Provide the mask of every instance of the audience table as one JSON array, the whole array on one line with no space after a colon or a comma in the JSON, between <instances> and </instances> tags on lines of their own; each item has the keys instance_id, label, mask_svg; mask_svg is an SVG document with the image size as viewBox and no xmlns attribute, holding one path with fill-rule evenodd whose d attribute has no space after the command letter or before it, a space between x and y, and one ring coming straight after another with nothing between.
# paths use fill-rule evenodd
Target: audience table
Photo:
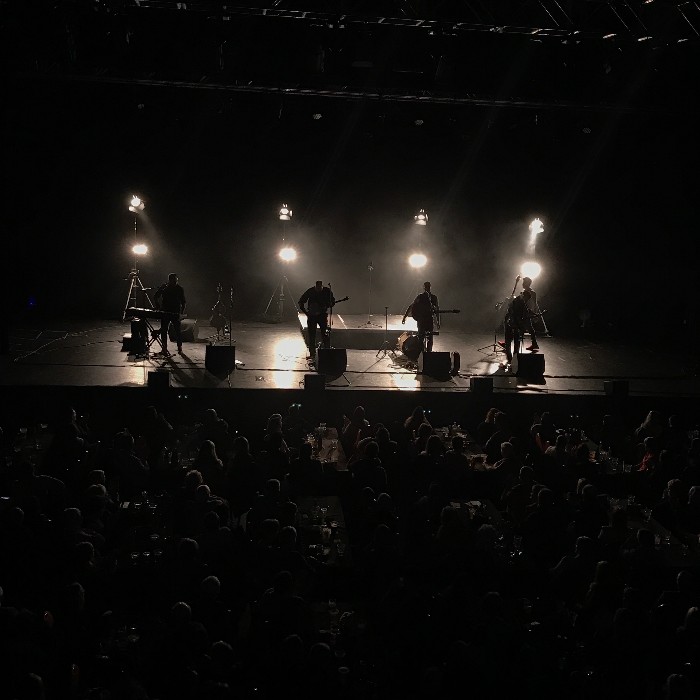
<instances>
[{"instance_id":1,"label":"audience table","mask_svg":"<svg viewBox=\"0 0 700 700\"><path fill-rule=\"evenodd\" d=\"M347 529L344 515L340 500L337 496L325 496L316 498L302 497L297 504L298 508L297 523L300 547L303 553L312 556L330 566L346 568L351 567L352 563Z\"/></svg>"}]
</instances>

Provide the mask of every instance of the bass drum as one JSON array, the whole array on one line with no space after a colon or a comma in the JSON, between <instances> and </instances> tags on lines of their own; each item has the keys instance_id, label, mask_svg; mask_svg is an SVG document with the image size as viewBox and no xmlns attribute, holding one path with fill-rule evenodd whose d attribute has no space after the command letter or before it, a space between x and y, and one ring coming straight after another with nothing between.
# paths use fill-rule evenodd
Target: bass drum
<instances>
[{"instance_id":1,"label":"bass drum","mask_svg":"<svg viewBox=\"0 0 700 700\"><path fill-rule=\"evenodd\" d=\"M410 361L417 361L422 349L422 344L417 334L405 332L400 335L397 342L397 350L400 350Z\"/></svg>"}]
</instances>

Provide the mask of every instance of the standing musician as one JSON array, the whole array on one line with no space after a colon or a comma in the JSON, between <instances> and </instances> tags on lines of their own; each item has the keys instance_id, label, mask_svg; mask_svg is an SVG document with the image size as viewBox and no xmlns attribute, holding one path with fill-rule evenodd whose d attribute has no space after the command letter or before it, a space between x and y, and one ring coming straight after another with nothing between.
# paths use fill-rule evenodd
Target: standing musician
<instances>
[{"instance_id":1,"label":"standing musician","mask_svg":"<svg viewBox=\"0 0 700 700\"><path fill-rule=\"evenodd\" d=\"M325 348L331 346L328 331L328 310L334 306L336 301L330 288L323 286L323 281L317 280L314 287L307 289L298 301L299 308L307 315L308 344L311 358L316 356L316 325L320 329L322 336L322 343Z\"/></svg>"},{"instance_id":2,"label":"standing musician","mask_svg":"<svg viewBox=\"0 0 700 700\"><path fill-rule=\"evenodd\" d=\"M402 319L402 324L405 324L406 319L409 314L416 320L418 329L418 335L427 352L431 352L433 345L434 319L437 316L439 328L439 308L437 296L431 293L431 282L425 282L423 292L416 296L413 302L408 306Z\"/></svg>"},{"instance_id":3,"label":"standing musician","mask_svg":"<svg viewBox=\"0 0 700 700\"><path fill-rule=\"evenodd\" d=\"M169 319L165 317L161 319L161 334L162 354L168 356L167 343L169 324L173 323L174 335L177 343L178 353L182 354L181 319L181 315L185 315L186 301L183 287L179 285L177 273L171 273L168 277L168 282L160 286L155 294L154 299L157 308L161 310L175 315Z\"/></svg>"},{"instance_id":4,"label":"standing musician","mask_svg":"<svg viewBox=\"0 0 700 700\"><path fill-rule=\"evenodd\" d=\"M522 340L524 332L528 331L532 323L528 306L531 295L529 289L524 289L521 294L513 298L510 302L507 309L505 320L505 342L503 345L509 365L512 362L513 356L518 354Z\"/></svg>"},{"instance_id":5,"label":"standing musician","mask_svg":"<svg viewBox=\"0 0 700 700\"><path fill-rule=\"evenodd\" d=\"M532 279L526 276L522 280L523 292L528 291L530 296L527 302L528 313L526 331L530 333L531 339L531 344L526 350L531 351L538 350L539 348L534 328L533 320L539 311L536 292L531 287L532 283Z\"/></svg>"}]
</instances>

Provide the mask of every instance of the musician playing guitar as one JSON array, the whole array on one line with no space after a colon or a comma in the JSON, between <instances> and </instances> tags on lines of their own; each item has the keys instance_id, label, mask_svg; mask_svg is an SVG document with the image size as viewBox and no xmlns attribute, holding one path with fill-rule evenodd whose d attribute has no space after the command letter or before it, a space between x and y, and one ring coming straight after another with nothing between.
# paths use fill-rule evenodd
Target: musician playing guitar
<instances>
[{"instance_id":1,"label":"musician playing guitar","mask_svg":"<svg viewBox=\"0 0 700 700\"><path fill-rule=\"evenodd\" d=\"M174 333L177 343L178 353L182 354L181 317L185 314L186 302L184 288L178 284L178 277L176 273L171 273L168 277L168 282L159 287L155 294L154 299L157 308L163 311L175 314L174 317L161 319L161 336L162 354L168 356L170 355L167 349L168 328L171 322L173 325Z\"/></svg>"},{"instance_id":2,"label":"musician playing guitar","mask_svg":"<svg viewBox=\"0 0 700 700\"><path fill-rule=\"evenodd\" d=\"M323 347L330 348L330 341L328 331L328 310L334 306L336 301L330 288L323 286L323 282L319 280L302 295L298 302L300 310L307 315L308 343L311 358L316 356L316 326L321 330Z\"/></svg>"},{"instance_id":3,"label":"musician playing guitar","mask_svg":"<svg viewBox=\"0 0 700 700\"><path fill-rule=\"evenodd\" d=\"M530 293L527 301L527 307L529 312L528 319L528 324L526 330L531 336L531 345L526 349L529 351L535 351L539 349L535 332L533 318L538 315L539 311L536 292L531 288L532 282L532 278L525 276L522 280L523 293L526 291Z\"/></svg>"},{"instance_id":4,"label":"musician playing guitar","mask_svg":"<svg viewBox=\"0 0 700 700\"><path fill-rule=\"evenodd\" d=\"M418 329L418 335L425 347L427 352L431 352L433 345L433 335L436 317L439 329L439 307L437 295L431 293L431 282L424 282L424 292L419 294L407 308L402 320L402 324L405 324L406 319L409 314L416 320Z\"/></svg>"}]
</instances>

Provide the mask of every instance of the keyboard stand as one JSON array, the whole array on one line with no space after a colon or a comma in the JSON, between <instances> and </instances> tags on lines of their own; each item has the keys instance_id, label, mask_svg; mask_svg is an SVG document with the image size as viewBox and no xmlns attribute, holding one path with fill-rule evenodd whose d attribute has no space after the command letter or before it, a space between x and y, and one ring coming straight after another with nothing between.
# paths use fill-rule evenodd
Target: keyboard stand
<instances>
[{"instance_id":1,"label":"keyboard stand","mask_svg":"<svg viewBox=\"0 0 700 700\"><path fill-rule=\"evenodd\" d=\"M146 341L145 350L141 353L136 354L136 358L146 358L158 354L157 350L152 351L151 349L154 344L160 345L160 351L162 354L164 350L160 328L155 329L150 319L141 316L138 320L144 324L146 329Z\"/></svg>"}]
</instances>

